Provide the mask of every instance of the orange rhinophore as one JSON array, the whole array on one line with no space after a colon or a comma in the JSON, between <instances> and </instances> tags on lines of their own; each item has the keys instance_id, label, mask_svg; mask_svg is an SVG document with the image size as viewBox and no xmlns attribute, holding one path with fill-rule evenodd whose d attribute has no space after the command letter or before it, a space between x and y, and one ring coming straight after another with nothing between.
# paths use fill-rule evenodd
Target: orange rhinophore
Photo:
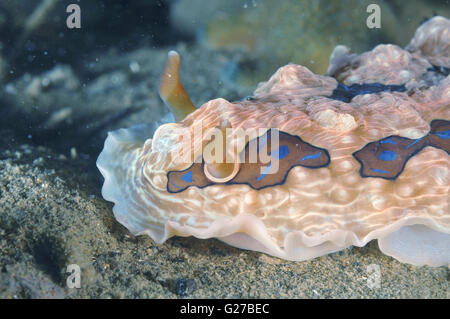
<instances>
[{"instance_id":1,"label":"orange rhinophore","mask_svg":"<svg viewBox=\"0 0 450 319\"><path fill-rule=\"evenodd\" d=\"M416 265L449 266L450 261L450 58L448 49L450 41L450 19L434 17L419 27L409 45L404 49L394 45L379 45L370 51L357 56L344 46L337 47L331 56L328 75L317 75L301 65L290 64L282 67L266 82L260 84L250 99L234 102L219 98L207 102L197 109L193 105L179 80L179 55L171 50L161 78L160 95L176 116L177 122L162 125L155 131L143 125L110 132L96 164L105 178L102 194L105 199L114 202L113 211L116 219L136 235L147 234L160 244L172 236L214 237L239 248L258 251L289 260L306 260L354 246L362 247L372 240L377 239L381 251L401 261Z\"/></svg>"},{"instance_id":2,"label":"orange rhinophore","mask_svg":"<svg viewBox=\"0 0 450 319\"><path fill-rule=\"evenodd\" d=\"M176 51L169 51L166 65L160 79L159 92L161 98L171 109L174 114L177 121L184 119L189 114L195 111L196 109L189 96L179 79L180 61L180 57Z\"/></svg>"}]
</instances>

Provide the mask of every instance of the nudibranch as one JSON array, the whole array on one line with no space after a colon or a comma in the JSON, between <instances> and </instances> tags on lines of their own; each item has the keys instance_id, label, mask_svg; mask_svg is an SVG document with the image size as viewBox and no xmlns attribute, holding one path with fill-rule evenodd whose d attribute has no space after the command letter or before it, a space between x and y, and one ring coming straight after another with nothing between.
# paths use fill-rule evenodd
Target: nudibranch
<instances>
[{"instance_id":1,"label":"nudibranch","mask_svg":"<svg viewBox=\"0 0 450 319\"><path fill-rule=\"evenodd\" d=\"M377 238L380 251L401 261L417 265L450 265L450 156L450 20L443 17L433 17L419 27L409 45L404 50L395 45L379 45L371 51L359 55L353 54L344 46L338 46L331 55L330 66L326 75L316 75L301 65L289 64L282 67L267 81L258 86L252 97L232 103L220 98L209 101L196 109L179 80L180 57L172 50L160 81L160 97L172 108L176 121L155 127L145 124L110 132L96 164L105 179L101 194L105 199L114 203L113 211L116 219L136 235L146 234L159 244L173 236L194 236L198 238L217 238L236 247L258 251L289 260L301 261L341 250L352 245L361 247Z\"/></svg>"}]
</instances>

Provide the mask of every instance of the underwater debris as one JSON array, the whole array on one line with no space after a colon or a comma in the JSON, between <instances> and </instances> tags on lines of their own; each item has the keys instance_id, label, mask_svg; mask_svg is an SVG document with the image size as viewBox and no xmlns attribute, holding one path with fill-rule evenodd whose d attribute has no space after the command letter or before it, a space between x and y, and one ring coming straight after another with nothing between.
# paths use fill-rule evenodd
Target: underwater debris
<instances>
[{"instance_id":1,"label":"underwater debris","mask_svg":"<svg viewBox=\"0 0 450 319\"><path fill-rule=\"evenodd\" d=\"M17 50L21 49L28 38L33 33L44 23L49 14L50 14L57 3L57 0L42 0L40 4L36 6L35 10L32 13L25 22L22 32L18 37L14 45L14 49L11 52L11 54L16 54Z\"/></svg>"}]
</instances>

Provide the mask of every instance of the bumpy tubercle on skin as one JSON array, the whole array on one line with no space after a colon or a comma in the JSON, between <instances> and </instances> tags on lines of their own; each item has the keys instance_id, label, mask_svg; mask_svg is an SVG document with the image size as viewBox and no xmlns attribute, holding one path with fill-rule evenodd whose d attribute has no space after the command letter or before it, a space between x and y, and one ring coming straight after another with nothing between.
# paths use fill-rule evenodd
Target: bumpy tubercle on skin
<instances>
[{"instance_id":1,"label":"bumpy tubercle on skin","mask_svg":"<svg viewBox=\"0 0 450 319\"><path fill-rule=\"evenodd\" d=\"M393 45L380 45L372 51L358 57L359 68L344 72L344 82L369 77L371 82L377 81L387 84L397 84L402 71L409 70L409 79L405 81L411 92L387 92L357 96L349 103L327 99L338 83L334 78L314 74L305 67L291 64L280 68L267 82L260 84L250 101L231 103L223 99L209 101L189 115L182 122L162 125L144 147L134 150L134 161L127 169L132 181L126 186L134 204L129 213L137 219L144 210L149 222L163 228L170 224L205 230L219 220L229 220L240 215L250 214L263 223L272 242L281 248L287 235L292 232L301 231L310 238L320 237L337 230L351 231L361 240L373 233L404 218L426 219L437 230L450 233L450 219L448 197L450 185L450 159L444 150L427 147L410 159L401 175L395 181L363 177L359 173L360 165L351 155L369 143L391 135L397 135L415 139L427 134L433 119L450 119L450 81L448 77L430 88L420 89L421 72L431 65L420 52L406 52ZM313 170L298 166L291 170L284 184L256 191L245 185L214 185L201 189L193 187L175 195L166 192L167 172L186 169L192 164L176 156L181 150L180 136L191 135L192 158L200 157L207 140L194 134L195 124L202 123L202 133L219 126L225 118L233 129L271 127L300 137L306 142L328 150L332 159L329 166ZM385 68L386 60L372 57L378 53L394 62ZM170 228L169 238L173 234L188 235L175 227ZM146 221L133 229L138 232L146 228ZM148 202L153 203L150 212L146 206Z\"/></svg>"}]
</instances>

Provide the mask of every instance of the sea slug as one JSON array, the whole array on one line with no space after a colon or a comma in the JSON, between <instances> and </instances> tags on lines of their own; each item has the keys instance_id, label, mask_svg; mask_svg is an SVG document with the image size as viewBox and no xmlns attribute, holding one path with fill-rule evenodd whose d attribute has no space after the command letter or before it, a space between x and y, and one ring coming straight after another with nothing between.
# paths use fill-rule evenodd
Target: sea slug
<instances>
[{"instance_id":1,"label":"sea slug","mask_svg":"<svg viewBox=\"0 0 450 319\"><path fill-rule=\"evenodd\" d=\"M179 80L180 57L172 50L160 81L160 96L172 109L177 122L164 124L156 128L149 124L110 132L96 164L105 179L101 194L105 199L114 203L113 211L116 219L136 235L147 234L160 244L173 235L206 238L214 237L237 247L258 251L289 260L305 260L341 250L352 245L361 247L376 239L382 252L406 263L435 266L450 265L450 77L450 19L435 17L421 25L405 50L395 45L379 45L369 52L358 55L339 45L330 57L330 66L326 75L317 75L301 65L289 64L282 67L266 82L260 84L251 98L233 103L219 97L196 109Z\"/></svg>"}]
</instances>

